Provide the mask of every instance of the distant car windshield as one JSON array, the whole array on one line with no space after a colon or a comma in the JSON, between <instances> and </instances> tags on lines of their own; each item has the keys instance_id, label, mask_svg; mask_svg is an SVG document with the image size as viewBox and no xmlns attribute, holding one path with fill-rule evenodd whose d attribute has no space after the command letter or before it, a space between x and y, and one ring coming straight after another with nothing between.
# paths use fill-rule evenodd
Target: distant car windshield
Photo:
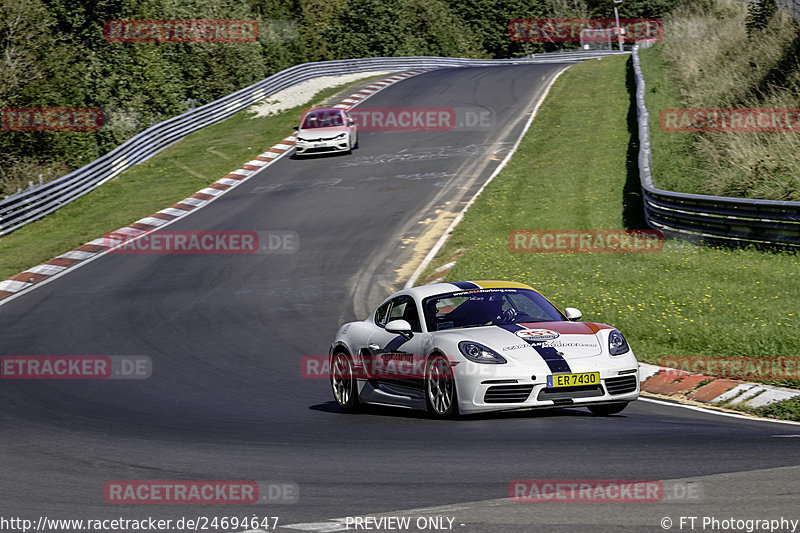
<instances>
[{"instance_id":1,"label":"distant car windshield","mask_svg":"<svg viewBox=\"0 0 800 533\"><path fill-rule=\"evenodd\" d=\"M428 331L437 331L447 329L527 322L564 321L565 317L546 299L535 291L524 289L480 289L459 291L427 298L422 302Z\"/></svg>"},{"instance_id":2,"label":"distant car windshield","mask_svg":"<svg viewBox=\"0 0 800 533\"><path fill-rule=\"evenodd\" d=\"M307 114L301 126L304 129L310 129L330 127L343 126L345 125L340 111L325 111L312 111Z\"/></svg>"}]
</instances>

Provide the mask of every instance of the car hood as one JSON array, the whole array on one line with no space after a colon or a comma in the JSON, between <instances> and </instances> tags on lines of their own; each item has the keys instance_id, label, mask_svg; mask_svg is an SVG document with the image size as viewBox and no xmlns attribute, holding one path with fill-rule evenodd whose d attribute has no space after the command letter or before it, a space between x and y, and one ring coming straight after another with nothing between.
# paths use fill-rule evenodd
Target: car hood
<instances>
[{"instance_id":1,"label":"car hood","mask_svg":"<svg viewBox=\"0 0 800 533\"><path fill-rule=\"evenodd\" d=\"M610 326L588 322L536 322L505 325L486 326L437 331L435 336L446 336L455 341L470 340L481 343L496 351L504 357L522 361L529 357L540 357L534 346L551 347L559 351L566 360L597 356L603 353L602 341L597 334L601 329L611 329Z\"/></svg>"},{"instance_id":2,"label":"car hood","mask_svg":"<svg viewBox=\"0 0 800 533\"><path fill-rule=\"evenodd\" d=\"M297 136L309 140L313 140L321 138L331 138L344 132L348 132L349 128L346 126L334 126L336 127L331 127L307 129L299 129Z\"/></svg>"}]
</instances>

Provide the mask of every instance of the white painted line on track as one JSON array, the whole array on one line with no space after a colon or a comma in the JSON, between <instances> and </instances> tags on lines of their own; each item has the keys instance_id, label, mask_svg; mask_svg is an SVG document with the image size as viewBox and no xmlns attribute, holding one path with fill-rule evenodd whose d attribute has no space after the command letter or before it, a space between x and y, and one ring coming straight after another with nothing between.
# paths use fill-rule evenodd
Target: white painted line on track
<instances>
[{"instance_id":1,"label":"white painted line on track","mask_svg":"<svg viewBox=\"0 0 800 533\"><path fill-rule=\"evenodd\" d=\"M325 522L302 523L283 525L278 527L289 529L292 529L302 531L311 531L319 533L329 533L348 530L349 529L344 520L340 521L337 519L332 519L331 521Z\"/></svg>"},{"instance_id":2,"label":"white painted line on track","mask_svg":"<svg viewBox=\"0 0 800 533\"><path fill-rule=\"evenodd\" d=\"M501 498L499 499L487 500L471 502L465 502L461 504L451 504L440 506L429 507L410 509L400 509L388 512L383 512L367 515L356 515L346 518L333 518L323 522L316 522L289 524L278 526L281 528L293 529L303 531L314 531L320 533L324 533L358 529L353 527L347 527L346 521L350 518L397 516L413 516L429 514L440 514L463 510L472 509L478 506L494 506L510 503L510 498ZM463 522L457 525L464 526Z\"/></svg>"},{"instance_id":3,"label":"white painted line on track","mask_svg":"<svg viewBox=\"0 0 800 533\"><path fill-rule=\"evenodd\" d=\"M509 151L507 155L467 204L452 222L445 232L426 256L405 285L403 289L412 288L424 270L444 245L453 231L463 218L466 212L477 199L484 189L502 170L508 163L518 148L552 87L561 74L571 65L569 65L560 70L552 79L548 84L531 113L530 117L516 141Z\"/></svg>"},{"instance_id":4,"label":"white painted line on track","mask_svg":"<svg viewBox=\"0 0 800 533\"><path fill-rule=\"evenodd\" d=\"M782 420L778 420L749 416L743 414L731 413L711 408L706 408L699 406L665 401L653 398L640 397L637 401L642 401L666 406L684 408L706 413L757 422L767 422L785 424L800 427L800 422Z\"/></svg>"}]
</instances>

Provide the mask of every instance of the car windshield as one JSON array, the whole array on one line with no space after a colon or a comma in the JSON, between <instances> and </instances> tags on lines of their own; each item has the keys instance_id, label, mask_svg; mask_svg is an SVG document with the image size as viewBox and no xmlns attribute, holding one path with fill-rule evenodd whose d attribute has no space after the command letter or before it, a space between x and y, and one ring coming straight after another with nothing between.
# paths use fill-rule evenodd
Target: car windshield
<instances>
[{"instance_id":1,"label":"car windshield","mask_svg":"<svg viewBox=\"0 0 800 533\"><path fill-rule=\"evenodd\" d=\"M340 111L332 110L325 110L323 111L314 111L307 114L302 124L302 129L310 129L330 127L344 126L344 122Z\"/></svg>"},{"instance_id":2,"label":"car windshield","mask_svg":"<svg viewBox=\"0 0 800 533\"><path fill-rule=\"evenodd\" d=\"M510 324L526 322L563 321L567 319L548 301L535 291L526 289L478 289L461 291L430 297L424 300L423 307L428 331L438 331L446 329L474 327L489 325Z\"/></svg>"}]
</instances>

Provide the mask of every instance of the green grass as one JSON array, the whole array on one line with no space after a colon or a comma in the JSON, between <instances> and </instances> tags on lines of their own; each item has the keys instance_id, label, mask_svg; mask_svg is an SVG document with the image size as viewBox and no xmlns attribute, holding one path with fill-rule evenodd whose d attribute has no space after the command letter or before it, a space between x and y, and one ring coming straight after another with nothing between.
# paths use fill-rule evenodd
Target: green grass
<instances>
[{"instance_id":1,"label":"green grass","mask_svg":"<svg viewBox=\"0 0 800 533\"><path fill-rule=\"evenodd\" d=\"M262 153L292 133L292 129L298 122L303 105L268 117L255 118L243 111L219 123L197 131L145 162L131 168L115 179L39 221L31 223L0 239L0 279L4 279L171 205L203 188ZM321 91L314 96L315 104L330 98L355 84L349 83Z\"/></svg>"},{"instance_id":2,"label":"green grass","mask_svg":"<svg viewBox=\"0 0 800 533\"><path fill-rule=\"evenodd\" d=\"M555 84L514 158L486 189L470 209L422 280L428 279L432 269L463 253L447 276L447 280L508 279L529 283L560 307L573 306L583 310L584 320L612 324L625 334L640 361L655 363L665 356L788 356L800 354L800 320L796 303L800 300L800 272L797 254L760 252L752 249L720 249L669 239L660 253L620 254L557 253L551 254L512 253L508 247L508 234L515 229L576 229L641 227L636 165L635 122L631 120L630 68L624 56L580 63L567 70Z\"/></svg>"},{"instance_id":3,"label":"green grass","mask_svg":"<svg viewBox=\"0 0 800 533\"><path fill-rule=\"evenodd\" d=\"M797 397L785 400L761 407L752 409L747 409L747 411L761 417L783 420L800 421L800 398Z\"/></svg>"},{"instance_id":4,"label":"green grass","mask_svg":"<svg viewBox=\"0 0 800 533\"><path fill-rule=\"evenodd\" d=\"M650 114L650 124L651 144L654 148L652 155L653 182L659 189L697 194L708 194L703 179L699 179L702 166L694 150L696 133L688 132L664 132L660 126L660 112L664 109L685 107L676 81L670 77L670 67L662 55L660 47L657 45L640 51L641 68L646 82L646 105Z\"/></svg>"},{"instance_id":5,"label":"green grass","mask_svg":"<svg viewBox=\"0 0 800 533\"><path fill-rule=\"evenodd\" d=\"M800 201L800 137L790 132L736 132L728 131L693 133L665 132L660 129L660 112L666 108L796 108L800 102L800 75L797 44L800 37L800 25L789 15L779 11L764 29L747 32L746 25L748 9L746 3L733 0L713 0L709 2L683 2L665 18L664 38L655 46L640 53L647 83L646 101L649 110L654 152L654 180L659 187L674 191L736 197Z\"/></svg>"}]
</instances>

